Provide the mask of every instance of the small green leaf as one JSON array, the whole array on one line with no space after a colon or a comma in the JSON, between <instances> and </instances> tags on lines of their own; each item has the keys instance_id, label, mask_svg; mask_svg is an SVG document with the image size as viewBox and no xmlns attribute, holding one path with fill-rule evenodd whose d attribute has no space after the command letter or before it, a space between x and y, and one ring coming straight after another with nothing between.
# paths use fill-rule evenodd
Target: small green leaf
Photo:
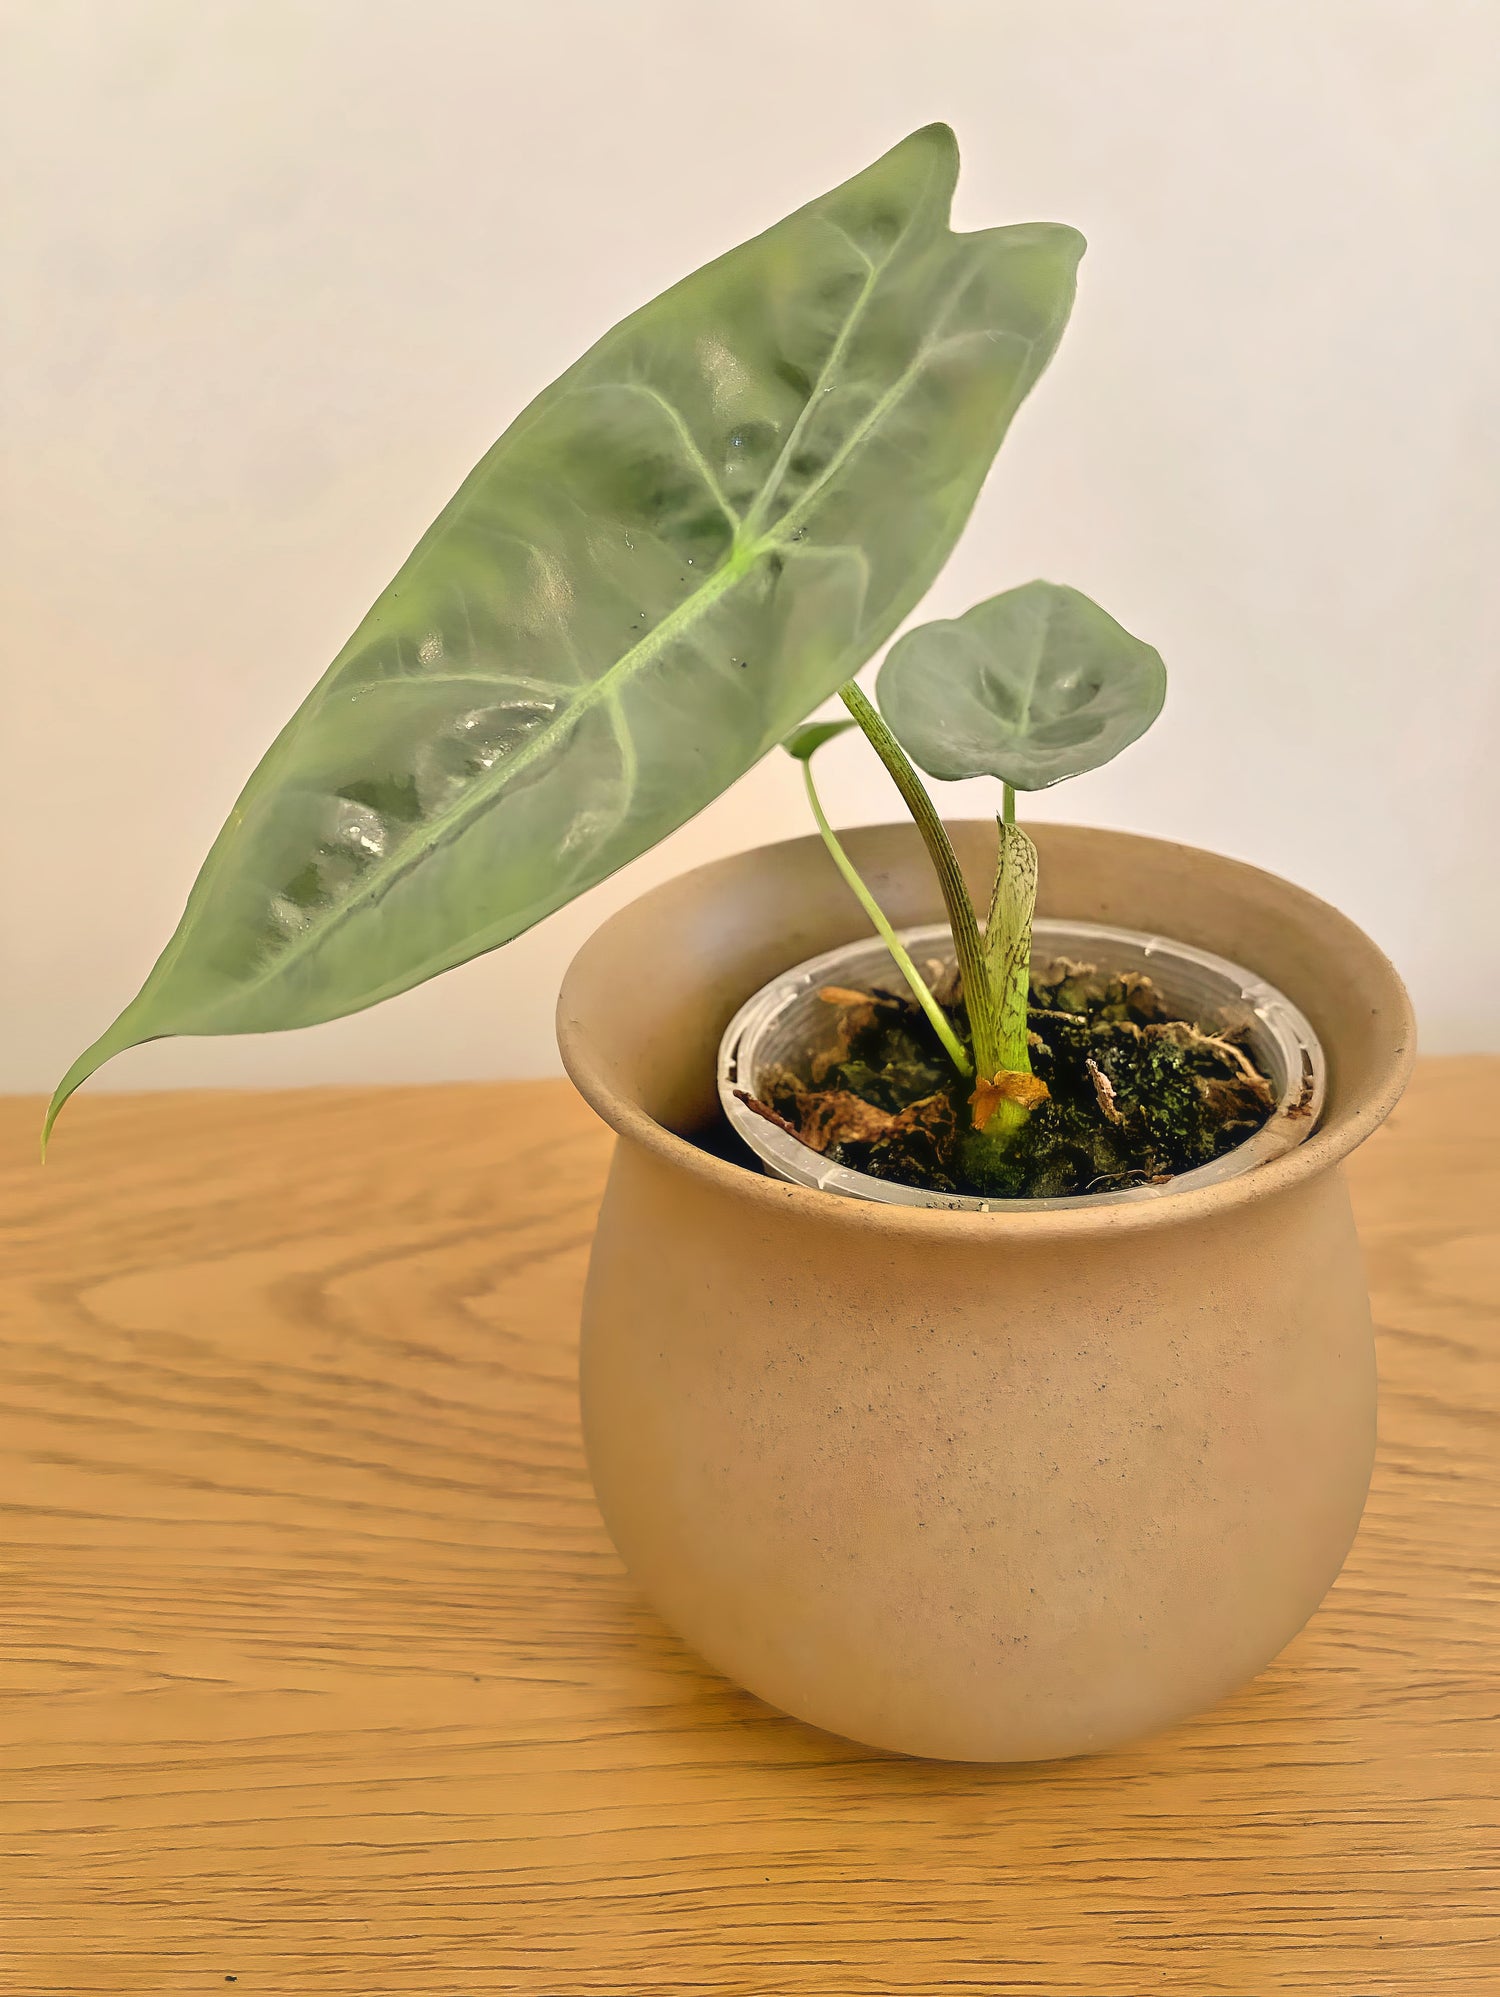
<instances>
[{"instance_id":1,"label":"small green leaf","mask_svg":"<svg viewBox=\"0 0 1500 1997\"><path fill-rule=\"evenodd\" d=\"M851 676L909 613L947 558L1014 412L1049 360L1070 310L1082 238L1063 225L1035 224L954 235L948 215L959 160L951 131L928 126L860 174L689 277L618 325L522 413L470 475L254 772L200 872L177 930L136 999L63 1078L50 1113L108 1057L155 1036L278 1031L350 1014L503 944L643 852L714 799ZM559 266L587 261L587 244L558 241ZM187 741L179 781L191 791L199 776Z\"/></svg>"},{"instance_id":2,"label":"small green leaf","mask_svg":"<svg viewBox=\"0 0 1500 1997\"><path fill-rule=\"evenodd\" d=\"M1166 685L1165 666L1156 650L1130 634L1091 599L1068 587L1037 580L979 603L959 619L932 622L907 633L892 647L877 678L880 710L913 760L932 777L951 780L990 774L1019 790L1036 791L1105 764L1146 731L1162 707Z\"/></svg>"},{"instance_id":3,"label":"small green leaf","mask_svg":"<svg viewBox=\"0 0 1500 1997\"><path fill-rule=\"evenodd\" d=\"M852 719L845 718L805 724L786 739L780 746L797 761L806 762L826 743L856 726Z\"/></svg>"}]
</instances>

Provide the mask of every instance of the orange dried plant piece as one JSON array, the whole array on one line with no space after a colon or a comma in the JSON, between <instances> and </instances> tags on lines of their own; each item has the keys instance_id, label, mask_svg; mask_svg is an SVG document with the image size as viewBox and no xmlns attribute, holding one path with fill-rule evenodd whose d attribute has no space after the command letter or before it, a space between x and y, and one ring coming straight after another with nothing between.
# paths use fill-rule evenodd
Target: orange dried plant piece
<instances>
[{"instance_id":1,"label":"orange dried plant piece","mask_svg":"<svg viewBox=\"0 0 1500 1997\"><path fill-rule=\"evenodd\" d=\"M976 1129L983 1132L1002 1102L1009 1102L1028 1112L1049 1098L1050 1092L1045 1082L1033 1074L1013 1071L1002 1071L990 1078L979 1077L969 1101L974 1111L973 1122Z\"/></svg>"}]
</instances>

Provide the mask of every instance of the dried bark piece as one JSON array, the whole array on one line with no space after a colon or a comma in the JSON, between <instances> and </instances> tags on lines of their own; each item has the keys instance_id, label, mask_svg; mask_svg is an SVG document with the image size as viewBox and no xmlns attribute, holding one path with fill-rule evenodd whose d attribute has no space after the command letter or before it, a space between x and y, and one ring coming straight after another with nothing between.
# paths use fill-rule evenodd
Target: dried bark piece
<instances>
[{"instance_id":1,"label":"dried bark piece","mask_svg":"<svg viewBox=\"0 0 1500 1997\"><path fill-rule=\"evenodd\" d=\"M1101 1112L1107 1121L1117 1124L1124 1120L1117 1105L1113 1083L1094 1058L1090 1055L1086 1060L1086 1068L1090 1077Z\"/></svg>"},{"instance_id":2,"label":"dried bark piece","mask_svg":"<svg viewBox=\"0 0 1500 1997\"><path fill-rule=\"evenodd\" d=\"M937 1094L915 1101L898 1112L885 1111L847 1090L797 1090L791 1103L792 1119L745 1090L735 1090L736 1097L757 1114L821 1154L844 1143L876 1144L922 1131L937 1140L951 1135L954 1127L953 1107L947 1096Z\"/></svg>"},{"instance_id":3,"label":"dried bark piece","mask_svg":"<svg viewBox=\"0 0 1500 1997\"><path fill-rule=\"evenodd\" d=\"M833 1145L848 1142L873 1142L887 1135L897 1123L897 1114L879 1108L846 1090L830 1090L804 1096L798 1106L801 1113L801 1126L797 1133L805 1144L819 1153L826 1153Z\"/></svg>"},{"instance_id":4,"label":"dried bark piece","mask_svg":"<svg viewBox=\"0 0 1500 1997\"><path fill-rule=\"evenodd\" d=\"M797 1127L770 1105L744 1089L735 1089L734 1093L737 1099L744 1103L753 1112L792 1136L799 1136Z\"/></svg>"},{"instance_id":5,"label":"dried bark piece","mask_svg":"<svg viewBox=\"0 0 1500 1997\"><path fill-rule=\"evenodd\" d=\"M813 1052L809 1063L811 1080L816 1084L823 1082L831 1070L849 1058L854 1041L871 1027L881 1013L899 1014L902 1003L888 995L864 992L855 989L829 985L819 988L817 995L820 1000L839 1009L833 1045Z\"/></svg>"},{"instance_id":6,"label":"dried bark piece","mask_svg":"<svg viewBox=\"0 0 1500 1997\"><path fill-rule=\"evenodd\" d=\"M837 986L827 985L819 988L817 995L820 1000L826 1003L843 1007L861 1007L874 1008L876 1001L874 994Z\"/></svg>"}]
</instances>

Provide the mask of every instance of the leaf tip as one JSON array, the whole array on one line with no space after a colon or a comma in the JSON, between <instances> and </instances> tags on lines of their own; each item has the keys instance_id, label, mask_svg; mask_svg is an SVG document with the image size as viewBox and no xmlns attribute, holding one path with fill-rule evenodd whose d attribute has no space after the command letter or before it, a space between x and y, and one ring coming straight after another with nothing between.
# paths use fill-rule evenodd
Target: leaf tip
<instances>
[{"instance_id":1,"label":"leaf tip","mask_svg":"<svg viewBox=\"0 0 1500 1997\"><path fill-rule=\"evenodd\" d=\"M959 157L959 148L955 130L944 120L933 120L915 130L906 142L914 146L920 144L927 149L950 158L957 164Z\"/></svg>"},{"instance_id":2,"label":"leaf tip","mask_svg":"<svg viewBox=\"0 0 1500 1997\"><path fill-rule=\"evenodd\" d=\"M1065 223L1053 223L1048 226L1054 231L1057 242L1070 256L1075 267L1082 261L1088 250L1088 240L1084 233L1073 225Z\"/></svg>"},{"instance_id":3,"label":"leaf tip","mask_svg":"<svg viewBox=\"0 0 1500 1997\"><path fill-rule=\"evenodd\" d=\"M929 190L939 192L945 203L950 201L957 182L961 163L958 141L953 129L945 122L933 121L916 129L899 141L869 171L874 172L885 168L910 169L925 181Z\"/></svg>"},{"instance_id":4,"label":"leaf tip","mask_svg":"<svg viewBox=\"0 0 1500 1997\"><path fill-rule=\"evenodd\" d=\"M59 1115L71 1092L60 1083L50 1099L44 1118L39 1140L39 1163L46 1165L53 1130Z\"/></svg>"},{"instance_id":5,"label":"leaf tip","mask_svg":"<svg viewBox=\"0 0 1500 1997\"><path fill-rule=\"evenodd\" d=\"M121 1030L130 1011L126 1013L76 1059L57 1085L47 1107L40 1137L40 1157L45 1164L54 1129L62 1110L77 1089L113 1056L140 1042L128 1029Z\"/></svg>"}]
</instances>

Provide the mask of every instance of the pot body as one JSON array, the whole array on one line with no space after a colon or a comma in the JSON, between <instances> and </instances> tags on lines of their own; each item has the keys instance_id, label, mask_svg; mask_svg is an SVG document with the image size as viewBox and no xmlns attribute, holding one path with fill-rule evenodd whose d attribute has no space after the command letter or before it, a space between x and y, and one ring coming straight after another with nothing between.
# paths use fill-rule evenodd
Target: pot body
<instances>
[{"instance_id":1,"label":"pot body","mask_svg":"<svg viewBox=\"0 0 1500 1997\"><path fill-rule=\"evenodd\" d=\"M622 912L582 954L563 993L561 1039L575 1077L621 1132L590 1265L581 1360L585 1436L599 1503L618 1548L653 1605L708 1661L783 1711L866 1744L918 1755L1002 1762L1069 1755L1124 1741L1206 1706L1256 1673L1303 1626L1337 1573L1356 1530L1372 1464L1375 1409L1373 1345L1364 1277L1338 1158L1395 1100L1410 1056L1410 1021L1398 981L1368 940L1310 896L1208 855L1188 856L1224 920L1196 924L1189 896L1172 933L1260 969L1310 1014L1330 1056L1330 1104L1320 1131L1282 1160L1205 1191L1099 1213L1010 1215L885 1208L755 1176L684 1141L712 1097L715 1038L737 1005L775 970L858 932L859 915L828 894L816 842L794 842L693 874ZM1099 897L1157 863L1170 877L1188 848L1040 827L1042 871L1082 917L1168 931L1149 893L1100 911ZM1364 956L1314 989L1290 948L1266 963L1253 919L1231 935L1236 875L1260 883L1317 958L1357 937ZM875 828L850 843L898 921L922 920L929 882L909 828ZM648 953L677 1010L666 1022L619 999L626 966ZM963 860L982 879L994 842L988 827L953 827Z\"/></svg>"},{"instance_id":2,"label":"pot body","mask_svg":"<svg viewBox=\"0 0 1500 1997\"><path fill-rule=\"evenodd\" d=\"M1357 1527L1372 1464L1376 1402L1371 1324L1346 1189L1335 1172L1297 1194L1173 1236L1133 1235L1105 1244L931 1248L843 1233L682 1181L650 1153L626 1145L617 1157L600 1221L585 1315L581 1384L589 1461L605 1519L622 1554L656 1609L709 1661L777 1707L859 1741L922 1755L995 1760L1063 1756L1125 1739L1208 1705L1259 1670L1308 1619L1339 1570Z\"/></svg>"}]
</instances>

